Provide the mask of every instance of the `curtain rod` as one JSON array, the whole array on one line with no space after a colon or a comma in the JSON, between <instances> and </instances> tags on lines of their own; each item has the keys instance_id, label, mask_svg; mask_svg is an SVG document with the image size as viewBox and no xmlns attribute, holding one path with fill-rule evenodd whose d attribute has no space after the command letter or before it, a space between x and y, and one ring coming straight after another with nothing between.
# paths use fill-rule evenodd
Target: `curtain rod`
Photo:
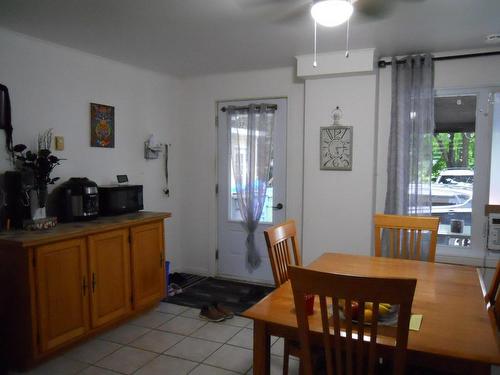
<instances>
[{"instance_id":1,"label":"curtain rod","mask_svg":"<svg viewBox=\"0 0 500 375\"><path fill-rule=\"evenodd\" d=\"M474 53L469 54L455 55L437 57L433 57L432 60L435 61L440 61L456 59L470 58L475 57L479 57L495 55L500 55L500 51L492 51L488 52ZM387 66L392 65L392 61L379 60L378 63L378 67L380 68L384 68ZM406 59L402 59L397 61L397 64L401 64L406 62Z\"/></svg>"},{"instance_id":2,"label":"curtain rod","mask_svg":"<svg viewBox=\"0 0 500 375\"><path fill-rule=\"evenodd\" d=\"M236 106L238 107L234 107L234 109L238 110L242 110L249 109L249 106ZM267 105L267 107L271 109L277 110L278 106L274 104ZM222 107L221 110L222 112L226 112L227 110L227 108L226 107ZM262 106L260 105L255 105L256 108L260 108Z\"/></svg>"}]
</instances>

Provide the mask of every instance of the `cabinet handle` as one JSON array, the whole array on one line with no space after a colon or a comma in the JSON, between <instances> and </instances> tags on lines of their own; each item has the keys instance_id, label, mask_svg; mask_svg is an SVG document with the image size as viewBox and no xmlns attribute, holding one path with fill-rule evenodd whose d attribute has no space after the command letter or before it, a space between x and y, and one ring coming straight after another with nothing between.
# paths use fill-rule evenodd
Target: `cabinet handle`
<instances>
[{"instance_id":1,"label":"cabinet handle","mask_svg":"<svg viewBox=\"0 0 500 375\"><path fill-rule=\"evenodd\" d=\"M96 276L94 271L92 274L92 292L95 292L96 282Z\"/></svg>"},{"instance_id":2,"label":"cabinet handle","mask_svg":"<svg viewBox=\"0 0 500 375\"><path fill-rule=\"evenodd\" d=\"M82 286L83 296L85 296L86 295L87 283L85 275L83 278Z\"/></svg>"}]
</instances>

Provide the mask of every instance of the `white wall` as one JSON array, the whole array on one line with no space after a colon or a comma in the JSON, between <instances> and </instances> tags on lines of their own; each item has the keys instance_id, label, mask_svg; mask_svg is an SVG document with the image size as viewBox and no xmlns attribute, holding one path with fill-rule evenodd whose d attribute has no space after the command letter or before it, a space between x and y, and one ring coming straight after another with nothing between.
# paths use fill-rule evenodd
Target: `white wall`
<instances>
[{"instance_id":1,"label":"white wall","mask_svg":"<svg viewBox=\"0 0 500 375\"><path fill-rule=\"evenodd\" d=\"M304 262L308 263L326 251L345 252L370 255L371 244L373 201L373 187L374 169L376 165L374 156L376 132L375 124L376 74L344 76L325 79L307 80L305 98L304 173L304 211L303 246ZM344 115L342 123L353 126L353 164L352 171L327 171L319 169L319 132L321 126L328 126L332 125L331 112L336 106L340 106Z\"/></svg>"},{"instance_id":2,"label":"white wall","mask_svg":"<svg viewBox=\"0 0 500 375\"><path fill-rule=\"evenodd\" d=\"M66 159L54 170L53 175L61 177L61 181L74 177L86 176L100 184L114 183L116 174L127 174L131 183L144 185L144 204L146 210L159 211L172 211L174 215L166 224L168 259L177 260L180 251L179 220L176 215L180 211L179 196L181 184L179 119L178 114L180 81L167 76L157 74L95 56L0 29L0 82L8 86L11 96L14 133L14 143L24 143L31 147L36 147L36 136L40 132L53 127L55 135L65 136L65 150L55 154ZM89 107L90 101L115 106L115 122L116 136L114 149L90 148ZM152 131L160 141L172 143L170 174L172 184L170 199L161 193L164 186L163 160L145 160L143 156L143 142ZM4 150L4 132L0 133L0 172L11 168Z\"/></svg>"},{"instance_id":3,"label":"white wall","mask_svg":"<svg viewBox=\"0 0 500 375\"><path fill-rule=\"evenodd\" d=\"M184 92L182 124L182 167L183 179L180 235L182 239L183 263L187 271L203 273L215 273L215 251L217 243L217 216L215 190L216 178L216 134L215 121L217 101L239 99L250 99L276 97L286 97L288 101L287 138L287 180L286 213L288 217L297 219L300 229L302 212L302 177L303 83L295 81L295 71L291 68L247 72L213 75L184 80Z\"/></svg>"}]
</instances>

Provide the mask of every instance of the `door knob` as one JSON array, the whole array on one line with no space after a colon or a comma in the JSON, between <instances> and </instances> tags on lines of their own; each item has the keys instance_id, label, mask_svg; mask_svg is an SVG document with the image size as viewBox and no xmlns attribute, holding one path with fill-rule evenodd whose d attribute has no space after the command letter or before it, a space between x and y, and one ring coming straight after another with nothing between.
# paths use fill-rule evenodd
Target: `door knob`
<instances>
[{"instance_id":1,"label":"door knob","mask_svg":"<svg viewBox=\"0 0 500 375\"><path fill-rule=\"evenodd\" d=\"M272 206L272 208L276 210L280 210L284 207L282 203L278 203L276 206Z\"/></svg>"}]
</instances>

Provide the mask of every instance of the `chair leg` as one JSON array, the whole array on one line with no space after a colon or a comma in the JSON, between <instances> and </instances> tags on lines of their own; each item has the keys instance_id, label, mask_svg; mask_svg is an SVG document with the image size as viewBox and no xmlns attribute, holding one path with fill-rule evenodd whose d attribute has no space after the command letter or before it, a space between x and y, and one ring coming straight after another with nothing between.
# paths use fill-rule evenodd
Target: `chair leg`
<instances>
[{"instance_id":1,"label":"chair leg","mask_svg":"<svg viewBox=\"0 0 500 375\"><path fill-rule=\"evenodd\" d=\"M288 340L284 339L284 347L283 366L283 375L288 375L289 359L290 350Z\"/></svg>"}]
</instances>

